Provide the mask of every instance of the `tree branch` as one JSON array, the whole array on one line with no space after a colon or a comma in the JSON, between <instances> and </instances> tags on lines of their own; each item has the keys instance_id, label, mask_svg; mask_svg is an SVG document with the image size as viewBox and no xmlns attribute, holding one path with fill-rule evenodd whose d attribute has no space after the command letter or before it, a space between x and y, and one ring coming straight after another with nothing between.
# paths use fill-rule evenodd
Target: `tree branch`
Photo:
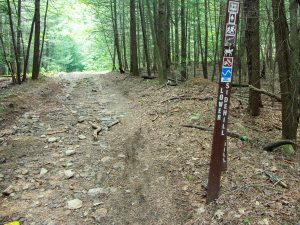
<instances>
[{"instance_id":1,"label":"tree branch","mask_svg":"<svg viewBox=\"0 0 300 225\"><path fill-rule=\"evenodd\" d=\"M272 98L273 98L279 102L283 101L281 99L281 98L274 94L267 91L263 89L259 89L254 87L255 86L249 85L249 89L259 92L262 94L266 95Z\"/></svg>"}]
</instances>

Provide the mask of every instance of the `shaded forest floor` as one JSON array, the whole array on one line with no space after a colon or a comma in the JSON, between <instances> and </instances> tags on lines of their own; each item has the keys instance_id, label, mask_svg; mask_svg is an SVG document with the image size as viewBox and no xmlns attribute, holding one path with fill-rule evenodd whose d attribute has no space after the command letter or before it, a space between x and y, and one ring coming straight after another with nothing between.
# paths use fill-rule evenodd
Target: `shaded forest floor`
<instances>
[{"instance_id":1,"label":"shaded forest floor","mask_svg":"<svg viewBox=\"0 0 300 225\"><path fill-rule=\"evenodd\" d=\"M272 106L269 99L264 99L265 104L260 117L254 118L247 115L247 98L235 90L231 106L229 130L248 136L251 142L229 138L229 156L228 171L222 176L222 188L219 199L209 205L204 204L211 149L212 134L207 132L181 126L191 124L212 127L214 120L217 85L200 78L194 79L180 86L172 87L158 85L155 80L145 81L141 79L115 73L108 74L68 74L46 79L38 83L30 82L21 86L5 88L0 93L2 108L1 114L0 153L0 224L18 219L23 224L79 224L257 224L300 224L300 160L299 153L292 157L284 156L281 151L267 152L262 150L263 144L280 139L280 104ZM273 172L287 184L289 188L284 188L269 181L263 171ZM196 97L214 97L204 101L171 98L175 96ZM103 127L97 139L94 139L92 124Z\"/></svg>"}]
</instances>

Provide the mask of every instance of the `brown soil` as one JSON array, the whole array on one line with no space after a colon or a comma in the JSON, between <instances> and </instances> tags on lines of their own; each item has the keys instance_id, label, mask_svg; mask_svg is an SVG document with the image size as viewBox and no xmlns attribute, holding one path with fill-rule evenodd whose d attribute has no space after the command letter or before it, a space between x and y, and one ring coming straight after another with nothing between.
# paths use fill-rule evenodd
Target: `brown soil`
<instances>
[{"instance_id":1,"label":"brown soil","mask_svg":"<svg viewBox=\"0 0 300 225\"><path fill-rule=\"evenodd\" d=\"M246 112L247 102L246 96L235 90L231 105L229 130L248 136L252 142L245 142L229 137L229 156L228 171L222 175L222 187L219 199L211 204L206 204L206 190L212 139L212 133L183 127L182 125L191 124L212 127L214 122L215 100L167 100L174 96L215 97L217 85L198 78L176 87L163 87L158 85L156 80L144 80L114 73L108 74L68 74L46 79L39 83L31 82L21 86L10 87L0 93L6 113L1 115L0 152L0 159L5 159L5 163L0 163L0 188L1 192L11 185L11 192L0 197L0 224L17 220L24 224L79 224L257 224L300 224L300 160L299 153L292 157L285 156L278 150L271 153L262 150L263 144L280 138L280 104L272 105L269 99L264 99L265 104L260 117L252 118ZM265 176L264 171L270 171L288 184L289 189L275 185ZM73 199L81 199L82 205L77 209L68 209L67 202ZM93 137L93 129L89 122L104 127L96 141ZM72 169L74 176L69 179L64 175L64 171ZM74 155L68 156L64 153L69 149L77 151ZM100 193L92 194L91 188L105 190ZM118 120L120 122L107 130L108 124ZM40 175L41 168L48 170L46 174ZM55 137L56 141L48 143L50 137ZM79 135L83 135L87 138L80 140Z\"/></svg>"}]
</instances>

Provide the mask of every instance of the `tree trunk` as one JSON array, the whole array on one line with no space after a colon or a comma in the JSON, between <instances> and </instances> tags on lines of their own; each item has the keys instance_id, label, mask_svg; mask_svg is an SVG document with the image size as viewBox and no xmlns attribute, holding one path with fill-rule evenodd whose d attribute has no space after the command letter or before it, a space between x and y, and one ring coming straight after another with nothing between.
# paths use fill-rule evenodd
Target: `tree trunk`
<instances>
[{"instance_id":1,"label":"tree trunk","mask_svg":"<svg viewBox=\"0 0 300 225\"><path fill-rule=\"evenodd\" d=\"M282 104L282 135L283 139L296 140L298 123L298 93L298 76L294 73L293 69L290 64L291 60L291 56L289 50L289 44L288 27L286 18L284 1L272 0L273 16L277 57L280 83L281 94Z\"/></svg>"},{"instance_id":2,"label":"tree trunk","mask_svg":"<svg viewBox=\"0 0 300 225\"><path fill-rule=\"evenodd\" d=\"M136 27L136 23L135 6L135 0L130 0L130 47L131 53L130 70L133 76L139 76L138 65L137 46L137 42Z\"/></svg>"},{"instance_id":3,"label":"tree trunk","mask_svg":"<svg viewBox=\"0 0 300 225\"><path fill-rule=\"evenodd\" d=\"M12 39L13 50L15 57L15 61L17 69L17 81L20 85L21 81L19 80L20 74L20 65L18 51L16 40L14 26L12 16L12 14L10 2L11 1L7 0L8 13L9 17L9 21L11 33ZM14 75L14 71L13 67L12 66L12 71ZM16 82L14 79L14 76L13 77L13 81Z\"/></svg>"},{"instance_id":4,"label":"tree trunk","mask_svg":"<svg viewBox=\"0 0 300 225\"><path fill-rule=\"evenodd\" d=\"M123 48L124 62L125 70L129 69L128 68L127 56L126 41L125 26L125 1L123 1L123 8L122 23L122 36Z\"/></svg>"},{"instance_id":5,"label":"tree trunk","mask_svg":"<svg viewBox=\"0 0 300 225\"><path fill-rule=\"evenodd\" d=\"M186 47L186 23L185 18L186 20L185 13L185 0L181 0L181 80L185 81L186 79L187 81L187 69L186 60L187 56Z\"/></svg>"},{"instance_id":6,"label":"tree trunk","mask_svg":"<svg viewBox=\"0 0 300 225\"><path fill-rule=\"evenodd\" d=\"M158 17L158 25L157 30L158 28L157 40L158 48L162 64L162 73L159 77L160 83L165 83L167 80L167 69L166 65L167 65L166 46L166 3L165 1L167 0L159 0Z\"/></svg>"},{"instance_id":7,"label":"tree trunk","mask_svg":"<svg viewBox=\"0 0 300 225\"><path fill-rule=\"evenodd\" d=\"M147 74L150 78L151 74L150 65L150 60L148 48L147 37L147 30L146 26L144 13L143 8L142 0L139 0L139 7L141 23L143 39L144 51L146 60Z\"/></svg>"},{"instance_id":8,"label":"tree trunk","mask_svg":"<svg viewBox=\"0 0 300 225\"><path fill-rule=\"evenodd\" d=\"M39 75L39 71L40 69L39 65L40 53L40 0L35 0L35 25L34 50L33 60L32 79L34 80L38 79Z\"/></svg>"},{"instance_id":9,"label":"tree trunk","mask_svg":"<svg viewBox=\"0 0 300 225\"><path fill-rule=\"evenodd\" d=\"M31 43L33 35L34 26L35 22L35 14L34 14L31 26L29 37L27 49L26 54L24 61L23 75L22 79L23 83L27 78L27 72L28 64L30 53Z\"/></svg>"},{"instance_id":10,"label":"tree trunk","mask_svg":"<svg viewBox=\"0 0 300 225\"><path fill-rule=\"evenodd\" d=\"M17 81L20 85L21 81L21 60L22 62L21 57L22 53L21 48L21 44L22 32L21 28L22 20L22 1L20 0L18 0L18 4L17 13L18 14L17 19L17 50L18 54L19 68L20 71L17 74Z\"/></svg>"},{"instance_id":11,"label":"tree trunk","mask_svg":"<svg viewBox=\"0 0 300 225\"><path fill-rule=\"evenodd\" d=\"M205 12L204 11L205 17L205 29L204 46L204 51L202 60L203 74L204 78L207 79L208 79L208 1L206 0L204 0Z\"/></svg>"},{"instance_id":12,"label":"tree trunk","mask_svg":"<svg viewBox=\"0 0 300 225\"><path fill-rule=\"evenodd\" d=\"M119 37L117 17L117 4L116 0L111 1L111 7L112 19L114 35L114 43L117 55L118 60L119 68L120 73L124 73L125 72L123 68L122 61L120 46L119 41Z\"/></svg>"},{"instance_id":13,"label":"tree trunk","mask_svg":"<svg viewBox=\"0 0 300 225\"><path fill-rule=\"evenodd\" d=\"M179 0L175 0L174 7L174 18L175 16L174 20L175 24L174 23L175 27L175 63L174 61L176 68L177 68L179 64L179 19L178 8Z\"/></svg>"},{"instance_id":14,"label":"tree trunk","mask_svg":"<svg viewBox=\"0 0 300 225\"><path fill-rule=\"evenodd\" d=\"M260 34L259 25L259 0L246 0L244 3L246 23L245 38L247 53L247 61L248 69L249 85L251 85L258 89L261 87L260 82L260 37L259 32ZM252 116L258 116L260 113L261 95L259 92L249 89L249 111Z\"/></svg>"},{"instance_id":15,"label":"tree trunk","mask_svg":"<svg viewBox=\"0 0 300 225\"><path fill-rule=\"evenodd\" d=\"M41 67L42 58L43 54L45 39L47 24L47 16L48 12L49 0L47 0L46 4L46 8L44 18L44 26L43 30L42 43L40 55L39 62L39 67Z\"/></svg>"}]
</instances>

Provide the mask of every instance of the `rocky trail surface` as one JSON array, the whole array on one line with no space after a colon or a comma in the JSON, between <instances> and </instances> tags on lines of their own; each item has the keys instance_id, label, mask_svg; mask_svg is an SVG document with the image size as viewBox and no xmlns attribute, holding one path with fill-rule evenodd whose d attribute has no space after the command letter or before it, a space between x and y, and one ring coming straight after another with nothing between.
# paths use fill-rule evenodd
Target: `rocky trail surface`
<instances>
[{"instance_id":1,"label":"rocky trail surface","mask_svg":"<svg viewBox=\"0 0 300 225\"><path fill-rule=\"evenodd\" d=\"M29 86L30 95L26 96L11 104L12 112L6 119L2 120L0 140L0 188L2 192L0 199L0 224L15 220L25 224L43 224L47 225L62 224L197 224L238 224L248 218L262 224L276 224L271 221L298 222L299 217L299 161L288 160L258 150L248 151L249 145L237 140L230 140L232 168L226 175L223 186L224 190L218 202L208 205L204 204L211 142L209 133L183 128L181 124L199 122L206 125L213 122L214 102L209 98L196 104L193 100L188 100L191 104L181 101L173 102L172 96L200 96L206 87L211 85L206 95L211 95L216 88L211 84L204 84L200 87L177 87L172 89L123 75L111 74L63 74L47 80L39 86ZM267 167L276 172L295 188L289 191L270 184L262 173ZM241 114L244 109L233 102L234 114ZM253 160L263 155L264 159L260 162ZM239 155L239 150L244 150L243 154ZM289 175L284 171L289 169Z\"/></svg>"}]
</instances>

